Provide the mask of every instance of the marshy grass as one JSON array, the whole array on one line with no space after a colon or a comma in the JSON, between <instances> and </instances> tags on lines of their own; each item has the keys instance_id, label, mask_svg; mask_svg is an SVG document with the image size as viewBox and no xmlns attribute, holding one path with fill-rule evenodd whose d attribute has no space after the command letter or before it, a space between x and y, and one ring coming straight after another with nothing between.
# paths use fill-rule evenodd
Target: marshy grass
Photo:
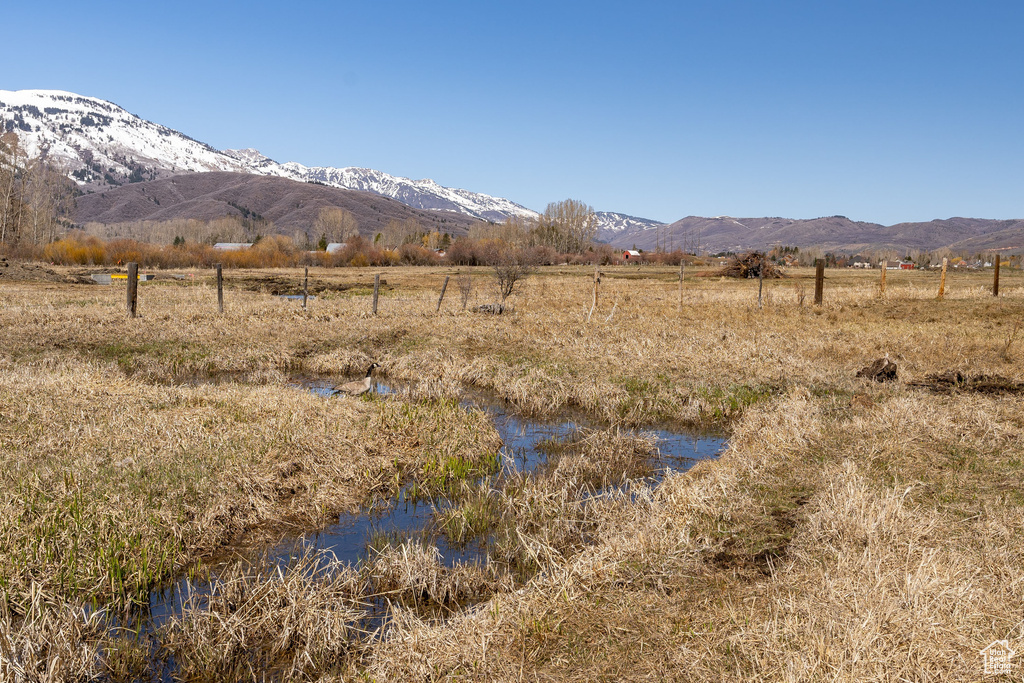
<instances>
[{"instance_id":1,"label":"marshy grass","mask_svg":"<svg viewBox=\"0 0 1024 683\"><path fill-rule=\"evenodd\" d=\"M175 677L192 681L246 680L266 677L284 679L304 678L311 673L329 673L343 670L358 654L365 639L358 625L368 614L363 580L355 570L333 558L306 552L286 567L265 561L260 563L235 562L219 572L208 585L190 592L181 615L172 617L162 629L161 646L175 660Z\"/></svg>"},{"instance_id":2,"label":"marshy grass","mask_svg":"<svg viewBox=\"0 0 1024 683\"><path fill-rule=\"evenodd\" d=\"M493 567L484 564L468 562L457 562L452 566L444 566L438 547L416 540L408 540L392 545L384 545L375 550L361 570L372 583L376 596L402 607L423 607L431 604L453 606L487 597L504 587L508 587L512 584L495 572Z\"/></svg>"},{"instance_id":3,"label":"marshy grass","mask_svg":"<svg viewBox=\"0 0 1024 683\"><path fill-rule=\"evenodd\" d=\"M668 270L607 279L590 323L592 268L544 268L526 282L511 315L483 316L464 311L456 298L434 313L443 270L393 269L376 318L364 296L324 295L304 311L293 303L232 286L229 272L225 315L219 316L211 283L149 282L140 287L140 319L125 318L123 291L115 287L6 283L0 291L0 488L9 493L0 500L0 671L39 679L107 677L131 680L146 652L129 638L117 644L88 602L118 614L196 560L269 542L289 529L315 529L373 497L389 498L412 480L452 498L451 515L437 522L453 540L491 535L494 566L452 569L416 539L395 539L357 571L338 566L330 575L242 570L221 576L229 602L194 605L187 619L158 637L193 676L251 679L264 670L279 678L574 680L612 679L763 680L973 680L981 675L980 649L1004 637L1020 650L1023 540L1024 400L1018 395L934 394L906 384L949 369L1024 381L1014 339L1024 295L1022 275L1004 269L998 300L985 289L990 275L951 273L941 302L934 273L890 273L885 296L877 296L877 273L827 272L824 306L814 307L793 294L811 273L766 286L765 307L757 309L756 283L686 278L682 311ZM621 482L645 447L616 442L611 432L551 459L552 470L490 486L498 440L485 415L457 404L462 386L491 391L525 414L548 417L579 409L599 423L626 428L665 421L729 429L731 445L720 459L622 492L599 493L600 484ZM327 399L287 386L297 374L344 378L372 362L381 362L383 375L418 387L407 396ZM318 641L359 621L353 580L362 594L390 590L396 597L386 631ZM887 353L899 366L899 381L881 386L855 377L856 371ZM457 603L465 596L477 606L434 620L416 610L424 600ZM367 284L373 270L312 271L312 277ZM476 273L468 307L490 301L482 271Z\"/></svg>"}]
</instances>

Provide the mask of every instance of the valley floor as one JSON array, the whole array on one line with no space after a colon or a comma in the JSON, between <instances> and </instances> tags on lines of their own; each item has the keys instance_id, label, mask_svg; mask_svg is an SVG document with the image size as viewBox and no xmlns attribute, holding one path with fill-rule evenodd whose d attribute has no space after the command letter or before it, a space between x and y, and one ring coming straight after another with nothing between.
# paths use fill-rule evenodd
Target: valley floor
<instances>
[{"instance_id":1,"label":"valley floor","mask_svg":"<svg viewBox=\"0 0 1024 683\"><path fill-rule=\"evenodd\" d=\"M473 268L464 311L455 269L386 269L377 316L370 314L373 270L315 270L310 277L339 285L302 305L258 291L260 278L301 279L297 272L226 272L225 313L219 315L210 272L140 283L139 318L125 317L124 290L116 286L0 282L0 489L10 493L0 503L0 680L135 679L153 674L153 660L173 661L173 675L190 680L277 678L303 680L975 680L984 675L982 649L1004 638L1015 651L1024 646L1024 397L1023 275L1004 269L999 299L988 291L990 273L952 274L940 301L935 273L894 272L880 295L875 273L828 271L823 306L812 306L813 272L766 283L761 309L756 284L687 272L681 295L673 269L607 267L594 305L592 268L553 267L531 274L500 317L470 311L495 299L492 272ZM566 474L523 480L499 492L470 490L471 473L484 471L499 443L485 416L455 402L467 387L493 391L525 415L552 416L579 410L603 425L584 459L599 461L631 448L622 431L663 422L729 433L723 456L624 495L593 499ZM315 529L410 480L441 488L466 516L503 530L508 562L530 570L510 574L479 567L447 570L406 544L393 544L369 567L278 574L252 569L256 550L290 529ZM92 604L120 614L172 576L223 568L223 593L144 638L117 630ZM400 398L315 396L292 386L294 377L355 378L372 362L412 390ZM367 584L394 596L389 628L369 637L350 628ZM485 599L442 620L428 618L418 606L467 589ZM900 367L898 381L878 383L856 377L857 370L886 355ZM951 387L934 377L956 370L967 380ZM444 275L453 275L439 313L435 311Z\"/></svg>"}]
</instances>

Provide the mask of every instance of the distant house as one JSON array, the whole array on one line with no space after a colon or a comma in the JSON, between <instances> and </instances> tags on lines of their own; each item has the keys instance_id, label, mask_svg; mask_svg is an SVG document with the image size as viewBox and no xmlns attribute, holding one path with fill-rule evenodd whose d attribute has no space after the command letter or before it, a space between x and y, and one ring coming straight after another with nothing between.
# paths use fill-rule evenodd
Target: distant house
<instances>
[{"instance_id":1,"label":"distant house","mask_svg":"<svg viewBox=\"0 0 1024 683\"><path fill-rule=\"evenodd\" d=\"M326 253L334 253L343 250L347 245L347 243L329 243L326 247Z\"/></svg>"},{"instance_id":2,"label":"distant house","mask_svg":"<svg viewBox=\"0 0 1024 683\"><path fill-rule=\"evenodd\" d=\"M624 250L622 256L622 260L627 262L634 261L638 261L642 260L642 253L636 250Z\"/></svg>"},{"instance_id":3,"label":"distant house","mask_svg":"<svg viewBox=\"0 0 1024 683\"><path fill-rule=\"evenodd\" d=\"M850 265L855 268L872 268L873 266L870 259L861 255L857 255L852 258Z\"/></svg>"},{"instance_id":4,"label":"distant house","mask_svg":"<svg viewBox=\"0 0 1024 683\"><path fill-rule=\"evenodd\" d=\"M216 243L214 246L215 249L228 251L241 250L249 248L253 246L253 243Z\"/></svg>"},{"instance_id":5,"label":"distant house","mask_svg":"<svg viewBox=\"0 0 1024 683\"><path fill-rule=\"evenodd\" d=\"M887 260L882 262L882 266L887 270L896 270L901 269L901 262L897 261L891 261Z\"/></svg>"}]
</instances>

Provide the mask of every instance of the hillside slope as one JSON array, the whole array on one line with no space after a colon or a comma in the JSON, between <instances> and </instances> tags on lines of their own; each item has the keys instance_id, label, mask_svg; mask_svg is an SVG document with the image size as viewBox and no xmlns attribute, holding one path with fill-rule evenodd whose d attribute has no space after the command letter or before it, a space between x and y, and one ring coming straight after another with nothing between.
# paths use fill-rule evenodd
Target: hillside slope
<instances>
[{"instance_id":1,"label":"hillside slope","mask_svg":"<svg viewBox=\"0 0 1024 683\"><path fill-rule=\"evenodd\" d=\"M415 219L425 230L433 230L454 235L463 234L474 219L461 213L418 210L391 199L368 192L340 189L312 183L305 183L274 176L260 176L242 173L211 172L185 174L159 180L131 184L78 197L74 218L79 225L91 222L112 223L182 219L210 220L227 216L257 216L273 222L278 231L290 234L299 229L312 237L312 226L321 209L334 206L350 211L358 221L360 234L373 236L393 220Z\"/></svg>"}]
</instances>

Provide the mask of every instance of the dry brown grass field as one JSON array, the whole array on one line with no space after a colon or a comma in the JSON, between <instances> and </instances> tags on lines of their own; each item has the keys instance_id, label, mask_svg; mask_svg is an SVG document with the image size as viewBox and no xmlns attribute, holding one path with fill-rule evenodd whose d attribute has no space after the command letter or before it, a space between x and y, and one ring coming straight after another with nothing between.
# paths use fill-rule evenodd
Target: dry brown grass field
<instances>
[{"instance_id":1,"label":"dry brown grass field","mask_svg":"<svg viewBox=\"0 0 1024 683\"><path fill-rule=\"evenodd\" d=\"M999 299L990 295L991 272L950 272L942 301L936 272L890 272L882 295L875 272L827 270L823 306L813 306L813 270L764 284L763 308L757 306L757 284L686 272L681 307L673 268L605 267L593 313L593 268L546 267L528 277L500 317L467 310L496 300L492 271L474 268L466 311L454 276L438 313L440 282L456 268L386 268L377 317L370 314L373 269L312 269L318 295L306 306L261 292L261 283L301 282L301 271L226 271L224 313L219 315L211 271L139 283L139 318L125 316L125 287L0 281L0 680L136 680L150 675L150 657L175 658L175 676L189 680L613 680L977 680L983 675L981 650L997 639L1024 647L1024 366L1024 274L1004 268ZM259 550L284 534L316 529L417 477L459 493L464 518L501 519L510 555L530 558L532 572L517 579L472 566L446 570L422 548L402 544L382 552L372 567L280 573L250 569ZM495 393L527 416L583 412L605 428L555 471L495 492L467 490L459 481L486 469L500 443L486 415L453 402L468 387ZM722 457L648 485L585 503L575 481L594 462L617 462L645 449L616 430L660 423L724 431L730 439ZM111 625L173 576L226 565L210 603L193 605L144 644L140 635ZM362 608L358 595L369 584L393 594L437 598L468 590L487 595L473 606L436 620L396 599L387 627L367 636L350 627ZM293 386L298 377L355 378L375 360L383 377L412 387L403 397L322 397ZM917 385L948 371L999 378L1003 391L937 390ZM899 366L899 380L880 384L856 377L857 370L886 355Z\"/></svg>"}]
</instances>

